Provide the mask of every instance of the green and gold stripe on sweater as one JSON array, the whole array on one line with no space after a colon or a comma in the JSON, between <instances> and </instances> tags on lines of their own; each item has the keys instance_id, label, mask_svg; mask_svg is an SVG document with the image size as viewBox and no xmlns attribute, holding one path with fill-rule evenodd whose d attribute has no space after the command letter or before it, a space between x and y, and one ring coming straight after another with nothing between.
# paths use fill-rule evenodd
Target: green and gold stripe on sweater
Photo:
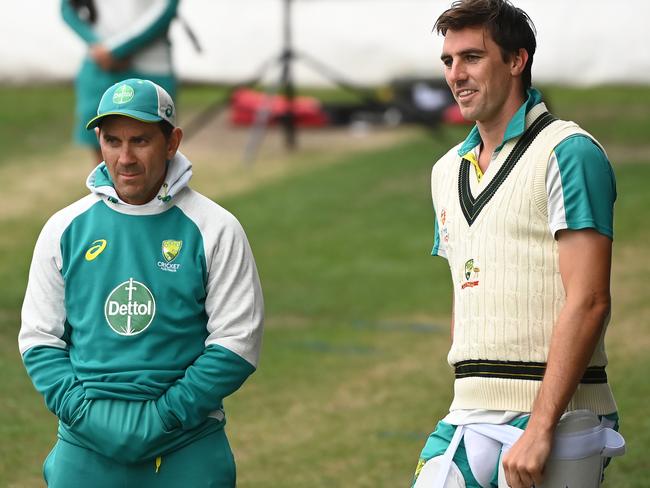
<instances>
[{"instance_id":1,"label":"green and gold stripe on sweater","mask_svg":"<svg viewBox=\"0 0 650 488\"><path fill-rule=\"evenodd\" d=\"M483 360L466 360L454 364L456 380L469 377L482 377L510 379L542 381L546 368L546 363L513 361ZM583 384L600 384L607 383L607 376L604 366L593 366L587 368L583 376L579 382Z\"/></svg>"}]
</instances>

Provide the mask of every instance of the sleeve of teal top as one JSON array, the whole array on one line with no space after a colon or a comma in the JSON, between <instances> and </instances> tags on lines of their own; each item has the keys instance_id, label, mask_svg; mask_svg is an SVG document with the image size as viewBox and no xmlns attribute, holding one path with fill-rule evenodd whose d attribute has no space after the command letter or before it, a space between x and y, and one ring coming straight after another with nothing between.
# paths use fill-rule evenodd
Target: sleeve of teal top
<instances>
[{"instance_id":1,"label":"sleeve of teal top","mask_svg":"<svg viewBox=\"0 0 650 488\"><path fill-rule=\"evenodd\" d=\"M178 4L178 0L167 0L163 8L156 10L154 16L142 16L147 22L137 22L131 29L127 29L116 38L106 40L107 47L111 50L112 55L117 58L123 58L128 56L162 35L167 31L171 22L176 15Z\"/></svg>"},{"instance_id":2,"label":"sleeve of teal top","mask_svg":"<svg viewBox=\"0 0 650 488\"><path fill-rule=\"evenodd\" d=\"M213 344L208 346L192 365L188 367L184 376L168 389L166 393L161 396L156 403L158 411L168 431L180 427L185 430L193 428L204 422L209 413L220 407L223 399L238 389L250 374L256 369L247 361L223 346Z\"/></svg>"},{"instance_id":3,"label":"sleeve of teal top","mask_svg":"<svg viewBox=\"0 0 650 488\"><path fill-rule=\"evenodd\" d=\"M613 208L616 197L616 183L612 167L605 154L593 140L583 135L576 135L563 140L555 149L549 163L547 178L549 225L554 236L558 230L567 229L575 230L591 228L613 239Z\"/></svg>"},{"instance_id":4,"label":"sleeve of teal top","mask_svg":"<svg viewBox=\"0 0 650 488\"><path fill-rule=\"evenodd\" d=\"M76 10L71 6L69 0L62 0L61 5L61 9L62 17L72 30L88 44L92 44L98 42L99 39L90 26L79 17Z\"/></svg>"},{"instance_id":5,"label":"sleeve of teal top","mask_svg":"<svg viewBox=\"0 0 650 488\"><path fill-rule=\"evenodd\" d=\"M187 431L205 422L209 414L220 407L224 398L237 389L254 370L253 366L242 358L221 346L211 344L186 371L185 377L176 382L158 401L131 401L111 399L88 400L84 402L80 412L66 427L68 434L72 436L75 443L121 463L134 463L150 459L171 446Z\"/></svg>"},{"instance_id":6,"label":"sleeve of teal top","mask_svg":"<svg viewBox=\"0 0 650 488\"><path fill-rule=\"evenodd\" d=\"M65 306L65 286L61 271L60 239L61 231L61 219L52 217L44 226L36 242L29 272L29 277L21 312L21 326L18 337L19 349L27 371L37 391L43 395L47 408L63 421L68 422L74 418L84 398L84 390L77 377L70 358Z\"/></svg>"},{"instance_id":7,"label":"sleeve of teal top","mask_svg":"<svg viewBox=\"0 0 650 488\"><path fill-rule=\"evenodd\" d=\"M113 399L85 400L76 418L65 426L66 436L71 436L74 443L121 463L132 463L141 462L154 457L174 444L183 434L183 430L168 431L162 422L154 401L132 401Z\"/></svg>"},{"instance_id":8,"label":"sleeve of teal top","mask_svg":"<svg viewBox=\"0 0 650 488\"><path fill-rule=\"evenodd\" d=\"M84 391L72 368L68 350L45 346L36 346L26 351L23 356L23 360L28 373L37 391L43 395L47 408L65 423L71 423L77 414L84 400Z\"/></svg>"}]
</instances>

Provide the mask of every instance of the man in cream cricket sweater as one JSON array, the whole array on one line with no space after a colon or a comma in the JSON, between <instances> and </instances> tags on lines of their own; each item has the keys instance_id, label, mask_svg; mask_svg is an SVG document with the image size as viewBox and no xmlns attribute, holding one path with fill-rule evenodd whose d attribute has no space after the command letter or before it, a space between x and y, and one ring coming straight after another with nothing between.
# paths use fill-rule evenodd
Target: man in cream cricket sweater
<instances>
[{"instance_id":1,"label":"man in cream cricket sweater","mask_svg":"<svg viewBox=\"0 0 650 488\"><path fill-rule=\"evenodd\" d=\"M447 359L455 371L454 397L449 414L439 423L423 449L413 484L429 461L443 456L460 426L471 424L510 424L526 430L502 459L507 483L513 488L540 486L553 443L554 430L564 412L586 409L617 429L617 408L604 371L607 363L603 340L610 313L610 271L613 230L613 206L616 195L614 173L603 149L595 139L574 123L558 120L548 113L539 91L531 87L531 67L536 45L534 28L528 15L505 0L458 0L436 20L435 29L445 37L441 56L445 77L465 119L477 122L465 141L450 150L433 167L431 184L435 217L435 236L432 254L448 259L453 284L452 345ZM457 479L457 484L443 486L497 487L499 449L482 459L481 449L469 450L476 443L467 433L455 449L448 480Z\"/></svg>"}]
</instances>

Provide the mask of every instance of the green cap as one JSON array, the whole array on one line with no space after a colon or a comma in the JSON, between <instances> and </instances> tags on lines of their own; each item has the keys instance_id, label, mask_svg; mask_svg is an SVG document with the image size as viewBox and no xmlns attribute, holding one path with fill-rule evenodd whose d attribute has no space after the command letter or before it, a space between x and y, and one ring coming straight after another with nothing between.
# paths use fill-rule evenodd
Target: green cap
<instances>
[{"instance_id":1,"label":"green cap","mask_svg":"<svg viewBox=\"0 0 650 488\"><path fill-rule=\"evenodd\" d=\"M117 115L126 116L140 121L152 123L164 120L169 122L173 127L177 126L175 120L176 115L173 100L163 88L149 80L137 79L128 79L119 82L110 87L102 96L97 111L97 116L90 120L86 126L87 131L96 127L102 118L111 115Z\"/></svg>"}]
</instances>

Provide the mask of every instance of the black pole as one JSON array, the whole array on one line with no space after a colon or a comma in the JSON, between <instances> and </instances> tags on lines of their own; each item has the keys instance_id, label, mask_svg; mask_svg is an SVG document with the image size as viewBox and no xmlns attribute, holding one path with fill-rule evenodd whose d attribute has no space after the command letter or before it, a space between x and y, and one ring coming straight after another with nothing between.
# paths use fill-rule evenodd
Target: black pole
<instances>
[{"instance_id":1,"label":"black pole","mask_svg":"<svg viewBox=\"0 0 650 488\"><path fill-rule=\"evenodd\" d=\"M282 69L281 82L287 103L287 109L282 116L282 123L284 127L286 146L290 149L295 149L296 145L296 132L294 111L293 108L295 96L295 88L293 83L291 65L293 57L291 29L291 14L292 0L284 0L284 48L282 54Z\"/></svg>"}]
</instances>

